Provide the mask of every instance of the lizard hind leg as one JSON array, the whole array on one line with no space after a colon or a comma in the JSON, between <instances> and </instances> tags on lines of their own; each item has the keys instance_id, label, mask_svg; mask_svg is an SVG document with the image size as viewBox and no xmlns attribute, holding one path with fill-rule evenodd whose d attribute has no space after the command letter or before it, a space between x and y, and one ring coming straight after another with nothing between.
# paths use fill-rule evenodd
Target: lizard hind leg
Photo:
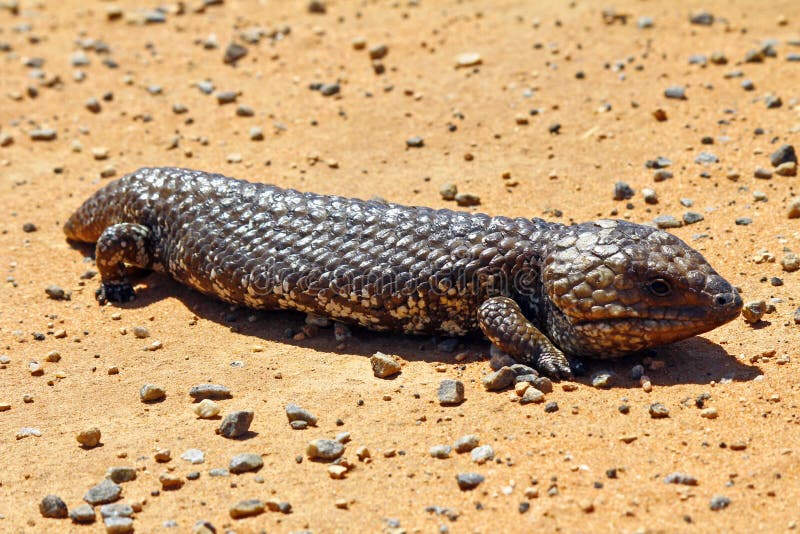
<instances>
[{"instance_id":1,"label":"lizard hind leg","mask_svg":"<svg viewBox=\"0 0 800 534\"><path fill-rule=\"evenodd\" d=\"M554 378L570 378L572 374L569 362L565 354L550 341L542 332L525 317L517 303L506 297L494 297L486 300L479 306L478 313L479 324L486 337L499 348L521 363L534 366L537 370Z\"/></svg>"},{"instance_id":2,"label":"lizard hind leg","mask_svg":"<svg viewBox=\"0 0 800 534\"><path fill-rule=\"evenodd\" d=\"M129 280L130 275L140 269L151 269L154 262L152 241L153 237L150 229L143 225L131 223L118 223L106 228L98 239L96 246L96 264L101 277L101 286L96 293L97 300L102 304L108 301L117 302L124 302L133 300L134 296L133 288Z\"/></svg>"}]
</instances>

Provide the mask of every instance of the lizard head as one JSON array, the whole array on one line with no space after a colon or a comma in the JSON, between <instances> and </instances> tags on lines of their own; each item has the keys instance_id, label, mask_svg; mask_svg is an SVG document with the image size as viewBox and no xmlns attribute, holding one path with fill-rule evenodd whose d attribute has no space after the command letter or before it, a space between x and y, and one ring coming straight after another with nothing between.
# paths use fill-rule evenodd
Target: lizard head
<instances>
[{"instance_id":1,"label":"lizard head","mask_svg":"<svg viewBox=\"0 0 800 534\"><path fill-rule=\"evenodd\" d=\"M742 309L742 300L737 291L711 267L701 254L673 235L653 228L623 221L601 220L563 228L553 240L543 260L541 275L545 295L544 312L548 334L566 353L597 358L612 357L681 340L713 329L736 318Z\"/></svg>"}]
</instances>

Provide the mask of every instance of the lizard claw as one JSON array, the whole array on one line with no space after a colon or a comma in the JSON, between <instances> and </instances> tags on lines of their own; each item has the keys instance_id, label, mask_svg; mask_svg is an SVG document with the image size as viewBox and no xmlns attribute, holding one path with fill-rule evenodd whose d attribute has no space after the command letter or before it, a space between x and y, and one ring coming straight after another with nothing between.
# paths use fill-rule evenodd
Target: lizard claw
<instances>
[{"instance_id":1,"label":"lizard claw","mask_svg":"<svg viewBox=\"0 0 800 534\"><path fill-rule=\"evenodd\" d=\"M540 372L545 375L556 380L572 378L573 374L568 360L564 354L560 352L544 352L540 354L537 363L537 367Z\"/></svg>"},{"instance_id":2,"label":"lizard claw","mask_svg":"<svg viewBox=\"0 0 800 534\"><path fill-rule=\"evenodd\" d=\"M108 302L128 302L134 300L135 294L132 285L129 283L120 283L114 284L105 282L96 290L95 295L96 299L100 304L104 304Z\"/></svg>"}]
</instances>

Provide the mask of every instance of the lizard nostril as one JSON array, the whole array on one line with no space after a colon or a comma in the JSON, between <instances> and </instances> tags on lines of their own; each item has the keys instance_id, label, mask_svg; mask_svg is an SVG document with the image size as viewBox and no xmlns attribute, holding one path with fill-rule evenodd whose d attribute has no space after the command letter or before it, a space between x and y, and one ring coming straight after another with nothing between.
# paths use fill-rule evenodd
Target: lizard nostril
<instances>
[{"instance_id":1,"label":"lizard nostril","mask_svg":"<svg viewBox=\"0 0 800 534\"><path fill-rule=\"evenodd\" d=\"M725 306L729 304L733 301L733 295L729 293L722 293L716 295L713 300L715 305L720 306Z\"/></svg>"}]
</instances>

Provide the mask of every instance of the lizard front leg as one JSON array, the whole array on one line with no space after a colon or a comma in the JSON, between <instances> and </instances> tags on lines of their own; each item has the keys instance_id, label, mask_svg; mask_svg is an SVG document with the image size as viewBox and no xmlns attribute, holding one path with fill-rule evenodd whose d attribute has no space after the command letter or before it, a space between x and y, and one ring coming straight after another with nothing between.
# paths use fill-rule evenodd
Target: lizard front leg
<instances>
[{"instance_id":1,"label":"lizard front leg","mask_svg":"<svg viewBox=\"0 0 800 534\"><path fill-rule=\"evenodd\" d=\"M570 365L564 353L553 344L544 334L525 317L517 303L508 297L494 297L486 300L478 307L478 321L481 329L489 340L521 363L533 366L541 372L557 379L571 377Z\"/></svg>"},{"instance_id":2,"label":"lizard front leg","mask_svg":"<svg viewBox=\"0 0 800 534\"><path fill-rule=\"evenodd\" d=\"M101 304L107 301L122 302L133 300L134 292L131 284L128 278L132 268L150 269L153 263L152 250L152 231L144 225L129 223L118 223L106 228L99 238L96 245L96 264L101 277L102 284L96 293L96 298Z\"/></svg>"}]
</instances>

